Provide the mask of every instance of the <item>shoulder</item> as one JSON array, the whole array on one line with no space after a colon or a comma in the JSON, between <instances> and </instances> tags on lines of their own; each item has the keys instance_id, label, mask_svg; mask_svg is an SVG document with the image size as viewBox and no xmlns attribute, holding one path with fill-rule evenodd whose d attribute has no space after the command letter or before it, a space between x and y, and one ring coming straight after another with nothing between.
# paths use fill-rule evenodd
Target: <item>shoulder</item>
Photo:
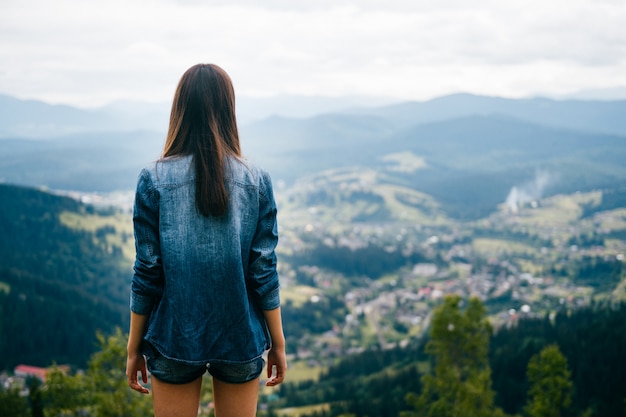
<instances>
[{"instance_id":1,"label":"shoulder","mask_svg":"<svg viewBox=\"0 0 626 417\"><path fill-rule=\"evenodd\" d=\"M254 162L248 160L231 158L229 161L229 168L231 179L236 183L243 185L250 185L255 186L263 190L271 186L271 178L269 172Z\"/></svg>"},{"instance_id":2,"label":"shoulder","mask_svg":"<svg viewBox=\"0 0 626 417\"><path fill-rule=\"evenodd\" d=\"M144 166L139 175L140 179L146 180L156 187L178 184L184 182L193 181L194 176L194 172L191 165L192 156L175 156L160 159Z\"/></svg>"}]
</instances>

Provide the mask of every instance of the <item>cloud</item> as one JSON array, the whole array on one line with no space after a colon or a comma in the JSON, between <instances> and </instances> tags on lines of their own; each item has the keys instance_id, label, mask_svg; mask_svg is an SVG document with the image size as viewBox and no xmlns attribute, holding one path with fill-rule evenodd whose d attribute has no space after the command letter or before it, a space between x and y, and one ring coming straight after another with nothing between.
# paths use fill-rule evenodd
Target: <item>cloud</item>
<instances>
[{"instance_id":1,"label":"cloud","mask_svg":"<svg viewBox=\"0 0 626 417\"><path fill-rule=\"evenodd\" d=\"M0 92L55 101L94 105L121 98L168 101L183 70L198 62L216 62L232 75L238 94L249 95L301 94L330 96L363 95L419 100L459 91L505 96L562 95L582 90L626 86L626 25L626 2L603 0L506 1L480 0L405 1L401 0L348 2L343 0L269 0L262 3L251 0L148 0L92 2L73 0L6 0L0 18Z\"/></svg>"}]
</instances>

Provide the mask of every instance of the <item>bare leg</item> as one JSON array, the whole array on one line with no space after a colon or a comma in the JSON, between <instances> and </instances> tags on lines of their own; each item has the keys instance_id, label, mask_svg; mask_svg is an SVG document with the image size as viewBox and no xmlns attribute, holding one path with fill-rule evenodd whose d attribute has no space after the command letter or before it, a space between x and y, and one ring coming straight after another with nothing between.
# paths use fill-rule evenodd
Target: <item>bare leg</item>
<instances>
[{"instance_id":1,"label":"bare leg","mask_svg":"<svg viewBox=\"0 0 626 417\"><path fill-rule=\"evenodd\" d=\"M155 417L197 417L198 413L199 404L202 381L201 377L190 383L184 384L171 384L160 381L153 377L152 380L152 389L154 412Z\"/></svg>"},{"instance_id":2,"label":"bare leg","mask_svg":"<svg viewBox=\"0 0 626 417\"><path fill-rule=\"evenodd\" d=\"M259 378L253 380L242 384L234 384L226 383L213 377L213 389L215 409L215 417L252 417L256 416L258 398L259 382Z\"/></svg>"}]
</instances>

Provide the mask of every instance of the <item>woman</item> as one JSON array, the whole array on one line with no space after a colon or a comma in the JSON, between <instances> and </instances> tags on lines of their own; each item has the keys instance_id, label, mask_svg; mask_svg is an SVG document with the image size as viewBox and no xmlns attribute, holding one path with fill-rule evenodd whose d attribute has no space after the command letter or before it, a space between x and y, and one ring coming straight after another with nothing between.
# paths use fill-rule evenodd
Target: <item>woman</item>
<instances>
[{"instance_id":1,"label":"woman","mask_svg":"<svg viewBox=\"0 0 626 417\"><path fill-rule=\"evenodd\" d=\"M142 393L150 392L137 380L140 371L143 383L147 382L146 368L150 371L155 417L197 416L203 374L207 371L212 375L215 412L217 417L256 415L259 379L264 363L262 356L267 349L267 386L273 386L282 383L286 370L285 341L282 328L275 249L277 242L276 208L270 178L264 170L242 159L236 122L234 92L230 78L219 66L199 63L186 71L179 82L172 105L169 127L162 158L142 170L138 180L133 218L136 243L136 257L131 288L131 314L126 373L129 387Z\"/></svg>"}]
</instances>

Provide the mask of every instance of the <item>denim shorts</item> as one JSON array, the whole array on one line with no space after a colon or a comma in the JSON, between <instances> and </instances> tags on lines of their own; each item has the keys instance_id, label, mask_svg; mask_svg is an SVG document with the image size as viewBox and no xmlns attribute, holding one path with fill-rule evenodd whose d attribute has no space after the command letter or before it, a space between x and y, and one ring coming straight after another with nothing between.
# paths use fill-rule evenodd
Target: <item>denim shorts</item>
<instances>
[{"instance_id":1,"label":"denim shorts","mask_svg":"<svg viewBox=\"0 0 626 417\"><path fill-rule=\"evenodd\" d=\"M160 354L153 346L144 341L143 353L146 357L148 371L154 377L160 381L172 384L183 384L192 382L203 375L207 371L215 378L223 382L228 383L236 384L248 382L259 377L263 369L265 362L262 358L258 358L250 362L242 363L212 362L205 365L195 365L187 364L169 359Z\"/></svg>"}]
</instances>

